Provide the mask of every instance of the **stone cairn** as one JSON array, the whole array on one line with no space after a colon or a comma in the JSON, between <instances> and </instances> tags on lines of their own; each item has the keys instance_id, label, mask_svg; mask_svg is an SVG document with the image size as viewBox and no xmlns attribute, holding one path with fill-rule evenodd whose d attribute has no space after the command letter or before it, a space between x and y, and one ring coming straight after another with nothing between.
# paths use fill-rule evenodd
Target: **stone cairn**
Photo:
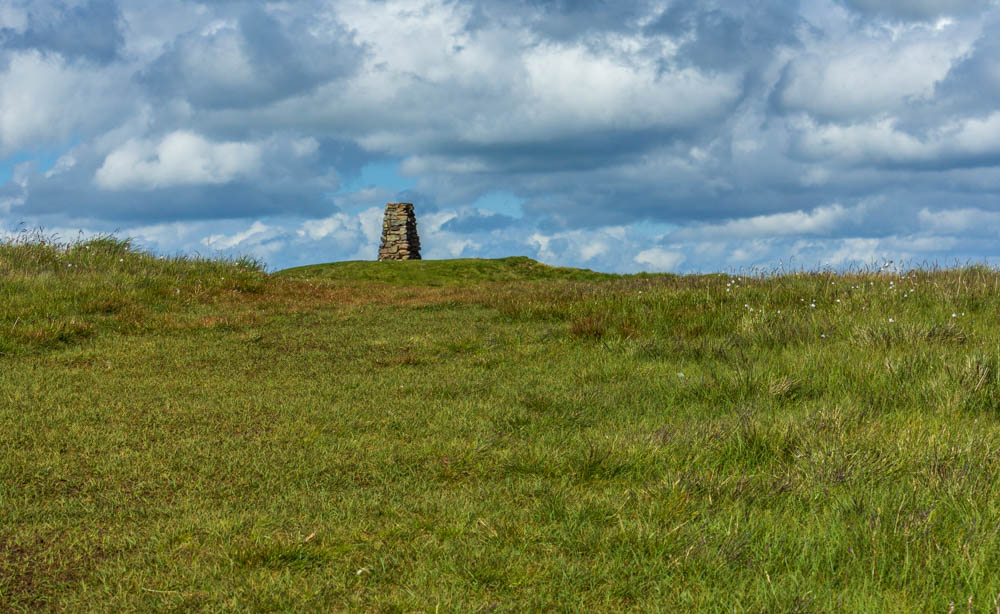
<instances>
[{"instance_id":1,"label":"stone cairn","mask_svg":"<svg viewBox=\"0 0 1000 614\"><path fill-rule=\"evenodd\" d=\"M412 203L388 203L384 214L382 238L377 260L420 260L420 243L416 228L416 221Z\"/></svg>"}]
</instances>

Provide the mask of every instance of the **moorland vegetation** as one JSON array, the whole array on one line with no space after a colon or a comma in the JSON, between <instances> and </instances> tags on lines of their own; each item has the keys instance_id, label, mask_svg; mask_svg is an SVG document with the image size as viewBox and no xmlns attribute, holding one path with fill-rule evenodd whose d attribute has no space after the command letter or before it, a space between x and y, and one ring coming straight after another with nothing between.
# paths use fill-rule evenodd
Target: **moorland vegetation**
<instances>
[{"instance_id":1,"label":"moorland vegetation","mask_svg":"<svg viewBox=\"0 0 1000 614\"><path fill-rule=\"evenodd\" d=\"M36 234L0 241L0 612L232 611L515 612L528 611L871 612L994 611L1000 574L1000 272L987 268L621 276L549 267L527 259L337 263L268 274L258 261L153 256L112 235L66 243Z\"/></svg>"}]
</instances>

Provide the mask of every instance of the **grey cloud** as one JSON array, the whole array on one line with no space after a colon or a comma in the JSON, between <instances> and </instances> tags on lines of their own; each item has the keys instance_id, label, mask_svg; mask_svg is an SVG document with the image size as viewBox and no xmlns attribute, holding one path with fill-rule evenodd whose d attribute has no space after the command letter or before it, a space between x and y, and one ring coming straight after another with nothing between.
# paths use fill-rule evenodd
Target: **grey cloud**
<instances>
[{"instance_id":1,"label":"grey cloud","mask_svg":"<svg viewBox=\"0 0 1000 614\"><path fill-rule=\"evenodd\" d=\"M19 216L30 217L60 215L71 220L115 220L122 223L148 223L178 220L195 220L257 217L281 213L298 213L317 216L335 211L335 207L315 191L306 189L297 191L284 186L280 189L269 189L263 185L242 181L221 185L168 187L152 191L138 190L124 190L112 193L92 188L89 182L69 175L52 180L37 176L33 178L25 203L11 212Z\"/></svg>"},{"instance_id":2,"label":"grey cloud","mask_svg":"<svg viewBox=\"0 0 1000 614\"><path fill-rule=\"evenodd\" d=\"M427 1L415 12L389 1L342 0L331 16L329 3L191 3L169 28L122 29L130 54L110 66L137 76L131 87L101 89L81 98L123 109L121 125L80 132L74 168L49 175L32 170L26 192L11 181L0 188L0 200L11 202L8 218L99 220L105 225L188 223L203 229L223 219L228 242L261 218L270 230L254 234L253 245L271 262L300 262L303 250L322 250L317 259L355 258L364 245L360 234L340 247L328 232L318 244L299 241L294 221L382 206L387 199L411 201L439 223L451 209L459 215L441 225L434 253L494 256L522 253L605 270L628 270L637 252L656 247L683 255L686 270L768 261L793 253L814 263L905 251L910 238L914 254L989 254L986 235L971 227L1000 209L1000 150L968 136L963 146L949 130L1000 111L998 9L977 15L980 3L964 3L953 27L895 21L935 18L929 4L850 0L851 16L833 1L732 3L671 0L664 10L658 2ZM252 143L262 151L259 165L199 184L122 180L99 189L93 179L109 154L132 142L145 144L131 160L138 167L170 166L153 155L163 136L179 132L195 133L211 144ZM367 162L395 159L417 187L402 192L384 185L348 188ZM476 199L500 191L522 200L523 218L471 212ZM601 234L603 228L646 222L682 227L659 244L630 230L621 241ZM774 227L834 203L851 210L834 224ZM22 118L0 104L0 129L12 136ZM317 144L304 156L293 142L310 139ZM34 132L24 132L13 148L38 140ZM978 243L947 248L958 237L973 237ZM826 73L832 60L858 59ZM75 76L84 62L68 63Z\"/></svg>"},{"instance_id":3,"label":"grey cloud","mask_svg":"<svg viewBox=\"0 0 1000 614\"><path fill-rule=\"evenodd\" d=\"M489 174L533 174L589 171L617 164L633 162L637 156L646 151L681 141L691 141L694 137L693 132L706 129L702 126L693 125L671 129L650 128L639 130L594 130L537 141L474 144L460 141L443 142L434 147L434 153L479 161L487 165Z\"/></svg>"},{"instance_id":4,"label":"grey cloud","mask_svg":"<svg viewBox=\"0 0 1000 614\"><path fill-rule=\"evenodd\" d=\"M938 0L841 0L844 5L866 16L876 16L909 21L930 20L944 16L961 15L983 11L991 5L991 0L951 0L945 3Z\"/></svg>"},{"instance_id":5,"label":"grey cloud","mask_svg":"<svg viewBox=\"0 0 1000 614\"><path fill-rule=\"evenodd\" d=\"M464 233L486 232L508 228L518 223L518 219L502 214L484 214L472 211L462 211L459 215L442 225L441 229L449 232Z\"/></svg>"},{"instance_id":6,"label":"grey cloud","mask_svg":"<svg viewBox=\"0 0 1000 614\"><path fill-rule=\"evenodd\" d=\"M761 63L774 48L781 45L797 46L798 42L795 32L795 26L799 20L797 13L798 2L783 2L763 0L747 3L708 3L695 0L681 0L672 3L644 28L646 33L653 34L665 34L683 41L678 54L678 61L711 70L741 70L756 72L761 69Z\"/></svg>"},{"instance_id":7,"label":"grey cloud","mask_svg":"<svg viewBox=\"0 0 1000 614\"><path fill-rule=\"evenodd\" d=\"M1000 47L1000 15L991 15L983 23L983 32L969 53L952 67L947 76L936 87L937 104L927 105L926 111L939 117L943 112L949 115L960 113L986 113L1000 109Z\"/></svg>"},{"instance_id":8,"label":"grey cloud","mask_svg":"<svg viewBox=\"0 0 1000 614\"><path fill-rule=\"evenodd\" d=\"M90 0L86 3L71 8L61 3L49 7L43 4L29 5L27 29L19 32L11 28L0 28L0 45L10 49L35 49L58 53L69 59L81 58L105 64L117 59L124 41L120 26L120 13L115 0Z\"/></svg>"},{"instance_id":9,"label":"grey cloud","mask_svg":"<svg viewBox=\"0 0 1000 614\"><path fill-rule=\"evenodd\" d=\"M181 97L195 106L209 109L252 108L309 91L326 82L353 74L365 52L343 28L333 26L321 36L312 32L307 15L301 15L284 24L258 7L245 9L234 27L221 26L214 30L190 32L173 41L167 50L137 77L158 98Z\"/></svg>"},{"instance_id":10,"label":"grey cloud","mask_svg":"<svg viewBox=\"0 0 1000 614\"><path fill-rule=\"evenodd\" d=\"M294 151L299 139L288 136L260 143L262 164L259 171L250 175L239 175L221 184L202 183L166 185L152 189L124 182L119 189L104 189L94 180L107 156L85 144L72 149L73 165L53 172L42 173L35 166L23 175L27 186L19 191L24 202L11 212L24 217L62 215L72 219L113 220L130 223L149 223L179 220L220 219L284 215L320 216L336 212L336 207L328 195L339 188L339 179L318 150L312 155ZM160 163L155 159L144 164Z\"/></svg>"},{"instance_id":11,"label":"grey cloud","mask_svg":"<svg viewBox=\"0 0 1000 614\"><path fill-rule=\"evenodd\" d=\"M393 200L400 202L410 202L418 206L422 213L431 213L439 211L441 208L436 197L432 194L418 190L408 189L396 192Z\"/></svg>"},{"instance_id":12,"label":"grey cloud","mask_svg":"<svg viewBox=\"0 0 1000 614\"><path fill-rule=\"evenodd\" d=\"M597 32L618 31L630 31L638 28L638 21L647 16L651 3L644 0L629 2L617 2L612 0L495 0L490 1L461 3L470 6L466 27L471 32L479 31L496 25L527 28L545 39L565 41L578 39Z\"/></svg>"}]
</instances>

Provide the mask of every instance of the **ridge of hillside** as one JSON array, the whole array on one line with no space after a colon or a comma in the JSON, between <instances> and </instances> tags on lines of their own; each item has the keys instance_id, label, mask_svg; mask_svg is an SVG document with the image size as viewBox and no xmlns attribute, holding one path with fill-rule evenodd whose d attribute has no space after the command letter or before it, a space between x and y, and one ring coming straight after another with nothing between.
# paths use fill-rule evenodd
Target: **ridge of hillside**
<instances>
[{"instance_id":1,"label":"ridge of hillside","mask_svg":"<svg viewBox=\"0 0 1000 614\"><path fill-rule=\"evenodd\" d=\"M344 261L295 267L275 272L274 276L298 279L319 279L339 281L363 281L410 285L464 285L486 282L501 282L555 280L580 281L592 282L619 279L621 275L597 272L586 269L549 266L525 256L493 259L480 259L474 258L438 260L382 261Z\"/></svg>"}]
</instances>

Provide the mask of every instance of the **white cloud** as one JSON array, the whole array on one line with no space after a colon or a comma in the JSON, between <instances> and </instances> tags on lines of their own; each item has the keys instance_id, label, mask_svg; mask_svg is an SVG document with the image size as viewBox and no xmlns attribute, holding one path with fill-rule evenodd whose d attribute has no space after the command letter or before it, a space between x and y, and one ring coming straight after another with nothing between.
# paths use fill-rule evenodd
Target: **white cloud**
<instances>
[{"instance_id":1,"label":"white cloud","mask_svg":"<svg viewBox=\"0 0 1000 614\"><path fill-rule=\"evenodd\" d=\"M310 96L304 96L275 105L268 111L284 117L294 115L350 133L365 148L406 157L404 172L476 173L492 169L486 160L456 152L439 153L455 142L484 146L506 143L534 142L592 134L595 130L632 130L688 127L709 117L717 117L737 102L743 91L743 75L738 72L709 73L663 62L675 51L662 37L619 33L595 34L595 40L579 42L545 40L519 24L488 22L471 33L467 26L475 11L473 6L441 1L392 0L377 3L354 0L338 4L337 14L369 53L367 67L345 82L322 87Z\"/></svg>"},{"instance_id":2,"label":"white cloud","mask_svg":"<svg viewBox=\"0 0 1000 614\"><path fill-rule=\"evenodd\" d=\"M58 158L52 168L45 172L45 178L50 178L58 174L66 172L73 168L77 163L76 157L71 153L67 153Z\"/></svg>"},{"instance_id":3,"label":"white cloud","mask_svg":"<svg viewBox=\"0 0 1000 614\"><path fill-rule=\"evenodd\" d=\"M968 208L932 211L926 207L918 211L918 219L921 226L935 232L952 234L973 233L994 233L1000 230L1000 212L988 211L976 208Z\"/></svg>"},{"instance_id":4,"label":"white cloud","mask_svg":"<svg viewBox=\"0 0 1000 614\"><path fill-rule=\"evenodd\" d=\"M827 234L832 232L840 225L861 213L860 206L849 209L839 204L817 207L810 212L801 211L756 216L732 220L722 224L709 224L692 226L675 231L669 235L672 240L684 240L701 239L714 240L728 238L766 237L811 234Z\"/></svg>"},{"instance_id":5,"label":"white cloud","mask_svg":"<svg viewBox=\"0 0 1000 614\"><path fill-rule=\"evenodd\" d=\"M0 198L0 213L5 215L9 214L13 208L24 204L25 200L23 197L8 197L6 198Z\"/></svg>"},{"instance_id":6,"label":"white cloud","mask_svg":"<svg viewBox=\"0 0 1000 614\"><path fill-rule=\"evenodd\" d=\"M123 106L123 100L111 95L112 79L117 76L113 70L105 71L78 65L68 66L59 55L31 50L12 54L5 71L0 76L0 156L6 157L21 148L35 149L60 144L67 141L83 127L103 124ZM115 86L118 92L125 88Z\"/></svg>"},{"instance_id":7,"label":"white cloud","mask_svg":"<svg viewBox=\"0 0 1000 614\"><path fill-rule=\"evenodd\" d=\"M359 220L363 235L368 243L373 245L377 245L381 238L383 217L384 211L379 207L371 207L358 214Z\"/></svg>"},{"instance_id":8,"label":"white cloud","mask_svg":"<svg viewBox=\"0 0 1000 614\"><path fill-rule=\"evenodd\" d=\"M634 261L640 265L644 265L655 271L674 271L684 262L685 258L683 253L676 251L670 251L659 247L655 247L641 251L634 257Z\"/></svg>"},{"instance_id":9,"label":"white cloud","mask_svg":"<svg viewBox=\"0 0 1000 614\"><path fill-rule=\"evenodd\" d=\"M890 259L889 254L885 249L880 249L880 240L876 238L849 238L841 241L839 247L828 253L822 259L823 265L834 266L846 264L853 262L858 263L873 264Z\"/></svg>"},{"instance_id":10,"label":"white cloud","mask_svg":"<svg viewBox=\"0 0 1000 614\"><path fill-rule=\"evenodd\" d=\"M897 120L893 118L884 118L869 122L845 125L837 124L819 124L810 118L804 117L794 124L798 132L797 146L800 152L815 160L838 159L854 163L875 159L884 160L922 159L928 156L927 145L913 136L897 130Z\"/></svg>"},{"instance_id":11,"label":"white cloud","mask_svg":"<svg viewBox=\"0 0 1000 614\"><path fill-rule=\"evenodd\" d=\"M578 131L585 127L612 126L618 128L676 126L720 113L735 101L741 92L739 74L705 75L691 68L663 71L656 59L633 55L626 60L606 53L598 54L581 45L544 45L536 47L523 57L531 91L522 110L525 128L536 131L544 124L550 134L555 126L559 132ZM498 136L488 130L488 136L492 139ZM524 133L515 133L520 138L524 138Z\"/></svg>"},{"instance_id":12,"label":"white cloud","mask_svg":"<svg viewBox=\"0 0 1000 614\"><path fill-rule=\"evenodd\" d=\"M274 227L266 225L258 220L253 222L247 230L230 235L218 234L213 234L201 240L201 243L216 250L226 250L234 248L249 241L253 243L258 244L265 239L274 237L278 233L278 229Z\"/></svg>"},{"instance_id":13,"label":"white cloud","mask_svg":"<svg viewBox=\"0 0 1000 614\"><path fill-rule=\"evenodd\" d=\"M796 57L789 63L779 98L784 107L831 117L841 118L890 112L903 104L932 97L936 84L943 79L954 64L968 53L979 34L978 28L969 28L957 33L925 28L909 28L901 31L883 30L854 31L832 40L812 40L809 51Z\"/></svg>"},{"instance_id":14,"label":"white cloud","mask_svg":"<svg viewBox=\"0 0 1000 614\"><path fill-rule=\"evenodd\" d=\"M213 143L194 133L186 131L175 131L158 142L133 139L111 152L96 173L95 182L100 188L110 190L137 189L148 190L179 185L206 184L223 184L258 171L261 164L261 147L256 144L236 142Z\"/></svg>"},{"instance_id":15,"label":"white cloud","mask_svg":"<svg viewBox=\"0 0 1000 614\"><path fill-rule=\"evenodd\" d=\"M819 124L811 119L803 117L796 122L798 152L814 160L828 160L835 159L852 164L873 163L909 163L936 162L942 166L963 163L970 157L1000 154L1000 111L981 118L974 117L949 120L920 137L901 130L895 118L883 118L868 122L861 122L844 125L831 123Z\"/></svg>"},{"instance_id":16,"label":"white cloud","mask_svg":"<svg viewBox=\"0 0 1000 614\"><path fill-rule=\"evenodd\" d=\"M772 263L793 254L812 266L886 254L996 253L987 236L1000 228L993 196L1000 188L1000 135L995 54L1000 5L985 7L977 0L935 4L929 0L821 0L746 8L735 3L658 2L595 3L582 12L566 3L455 2L448 0L309 0L294 4L118 0L123 44L100 67L85 59L69 60L44 44L45 52L8 48L0 57L0 152L14 176L0 187L0 213L52 227L70 227L77 215L106 229L135 226L159 250L238 249L268 255L279 265L375 256L384 202L413 199L424 210L419 227L427 257L530 255L548 263L608 270L712 270L744 263ZM448 222L469 215L482 197L502 190L519 203L514 213L487 199L485 207L514 217L489 220L489 210L475 211L484 224ZM25 33L25 10L2 6L0 23ZM81 2L43 2L53 21ZM379 173L360 173L370 185L355 187L359 169L381 162ZM758 8L769 12L768 24L747 13ZM329 58L337 70L312 70Z\"/></svg>"},{"instance_id":17,"label":"white cloud","mask_svg":"<svg viewBox=\"0 0 1000 614\"><path fill-rule=\"evenodd\" d=\"M744 264L761 265L766 263L770 256L773 248L772 241L760 239L755 239L744 243L730 253L728 260L733 264Z\"/></svg>"},{"instance_id":18,"label":"white cloud","mask_svg":"<svg viewBox=\"0 0 1000 614\"><path fill-rule=\"evenodd\" d=\"M309 220L303 223L301 229L297 232L302 236L307 236L312 240L318 240L331 236L342 238L350 237L354 239L361 229L358 226L357 219L342 213L338 213L328 217L317 220Z\"/></svg>"},{"instance_id":19,"label":"white cloud","mask_svg":"<svg viewBox=\"0 0 1000 614\"><path fill-rule=\"evenodd\" d=\"M447 257L456 258L467 256L471 254L466 254L467 250L473 252L482 246L469 238L461 239L457 239L453 238L446 241L441 248L433 248L427 252L430 257L440 257L439 252L443 252Z\"/></svg>"},{"instance_id":20,"label":"white cloud","mask_svg":"<svg viewBox=\"0 0 1000 614\"><path fill-rule=\"evenodd\" d=\"M587 262L608 252L609 250L608 245L602 241L596 240L585 244L580 247L580 258L583 262Z\"/></svg>"}]
</instances>

